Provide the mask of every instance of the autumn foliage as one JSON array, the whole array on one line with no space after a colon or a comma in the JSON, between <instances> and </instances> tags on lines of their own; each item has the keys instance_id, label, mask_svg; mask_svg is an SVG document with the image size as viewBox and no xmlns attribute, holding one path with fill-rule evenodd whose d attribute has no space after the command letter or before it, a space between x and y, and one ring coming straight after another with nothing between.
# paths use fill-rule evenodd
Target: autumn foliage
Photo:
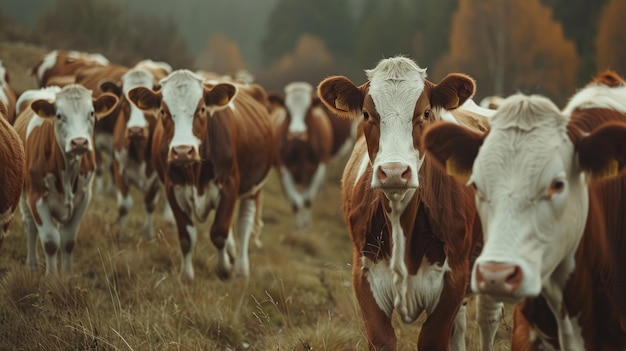
<instances>
[{"instance_id":1,"label":"autumn foliage","mask_svg":"<svg viewBox=\"0 0 626 351\"><path fill-rule=\"evenodd\" d=\"M434 74L438 80L449 72L458 71L468 73L478 81L478 97L497 94L507 95L520 91L530 93L542 93L562 103L575 91L578 60L574 43L564 38L561 25L553 20L551 10L540 4L539 0L513 0L509 1L489 0L460 0L458 9L453 16L449 52L436 66Z\"/></svg>"},{"instance_id":2,"label":"autumn foliage","mask_svg":"<svg viewBox=\"0 0 626 351\"><path fill-rule=\"evenodd\" d=\"M598 26L598 34L596 40L596 61L599 72L605 69L612 69L622 74L626 74L626 44L626 31L624 25L626 10L626 1L622 0L610 0L606 5L600 15Z\"/></svg>"}]
</instances>

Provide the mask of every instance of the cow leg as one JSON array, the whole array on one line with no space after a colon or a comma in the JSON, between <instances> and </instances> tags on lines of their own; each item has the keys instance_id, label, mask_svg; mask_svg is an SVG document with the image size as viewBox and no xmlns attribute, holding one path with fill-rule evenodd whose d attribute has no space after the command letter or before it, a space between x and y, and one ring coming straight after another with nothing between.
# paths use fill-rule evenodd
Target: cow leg
<instances>
[{"instance_id":1,"label":"cow leg","mask_svg":"<svg viewBox=\"0 0 626 351\"><path fill-rule=\"evenodd\" d=\"M20 201L20 209L23 226L25 233L27 237L27 257L26 262L28 267L32 270L37 270L39 265L38 252L36 248L37 232L37 227L25 197L25 195L22 195Z\"/></svg>"},{"instance_id":2,"label":"cow leg","mask_svg":"<svg viewBox=\"0 0 626 351\"><path fill-rule=\"evenodd\" d=\"M454 268L445 276L443 290L438 303L434 310L427 318L421 329L418 340L418 350L436 350L447 351L449 347L455 321L463 300L467 280L459 274L462 268L458 266L456 273ZM456 344L460 347L461 342L457 340ZM461 350L464 350L464 342ZM457 333L457 337L461 336Z\"/></svg>"},{"instance_id":3,"label":"cow leg","mask_svg":"<svg viewBox=\"0 0 626 351\"><path fill-rule=\"evenodd\" d=\"M256 246L259 248L263 246L262 242L260 238L264 224L262 216L263 205L262 200L262 191L259 191L255 198L256 214L255 212L254 227L252 233L252 237Z\"/></svg>"},{"instance_id":4,"label":"cow leg","mask_svg":"<svg viewBox=\"0 0 626 351\"><path fill-rule=\"evenodd\" d=\"M252 197L248 197L240 199L237 226L239 245L239 250L235 263L234 270L235 276L240 276L248 279L250 274L248 251L249 247L249 240L253 230L255 222L255 216L257 211L256 202L256 198L259 197L260 192L258 192Z\"/></svg>"},{"instance_id":5,"label":"cow leg","mask_svg":"<svg viewBox=\"0 0 626 351\"><path fill-rule=\"evenodd\" d=\"M296 216L296 227L299 227L298 215L304 205L304 200L302 196L298 191L293 177L286 167L281 167L280 170L281 184L286 197L292 207L293 211Z\"/></svg>"},{"instance_id":6,"label":"cow leg","mask_svg":"<svg viewBox=\"0 0 626 351\"><path fill-rule=\"evenodd\" d=\"M159 188L158 182L155 181L152 185L144 195L144 204L146 215L144 225L144 232L147 239L152 240L154 237L154 231L153 220L154 212L158 198L158 194Z\"/></svg>"},{"instance_id":7,"label":"cow leg","mask_svg":"<svg viewBox=\"0 0 626 351\"><path fill-rule=\"evenodd\" d=\"M450 350L454 350L463 351L466 349L465 344L465 334L467 327L466 311L467 309L466 304L464 301L457 313L455 318L450 341Z\"/></svg>"},{"instance_id":8,"label":"cow leg","mask_svg":"<svg viewBox=\"0 0 626 351\"><path fill-rule=\"evenodd\" d=\"M125 224L127 216L133 204L133 200L129 193L129 185L125 182L119 162L115 161L113 162L114 172L114 178L117 189L118 218L117 222L119 227L120 234L124 233L126 229Z\"/></svg>"},{"instance_id":9,"label":"cow leg","mask_svg":"<svg viewBox=\"0 0 626 351\"><path fill-rule=\"evenodd\" d=\"M87 190L79 203L74 207L74 211L70 220L65 224L61 226L59 230L60 234L61 254L61 268L63 272L71 272L72 268L73 251L78 231L79 225L89 204L92 195L91 190Z\"/></svg>"},{"instance_id":10,"label":"cow leg","mask_svg":"<svg viewBox=\"0 0 626 351\"><path fill-rule=\"evenodd\" d=\"M326 175L327 165L323 163L320 163L317 168L308 187L303 194L303 205L302 214L300 218L300 223L299 227L303 228L307 228L310 226L311 218L311 210L312 204L315 199L318 195L321 188L324 182Z\"/></svg>"},{"instance_id":11,"label":"cow leg","mask_svg":"<svg viewBox=\"0 0 626 351\"><path fill-rule=\"evenodd\" d=\"M39 198L34 205L34 207L41 220L41 225L37 225L37 230L46 258L46 275L58 275L57 262L57 253L61 244L59 232L53 220L52 215L47 203L43 199Z\"/></svg>"},{"instance_id":12,"label":"cow leg","mask_svg":"<svg viewBox=\"0 0 626 351\"><path fill-rule=\"evenodd\" d=\"M186 282L184 281L191 282L194 278L194 272L192 258L192 251L197 239L197 232L189 213L182 210L176 199L173 188L171 186L165 189L168 202L171 207L178 232L179 242L181 248L182 258L180 277L181 281Z\"/></svg>"},{"instance_id":13,"label":"cow leg","mask_svg":"<svg viewBox=\"0 0 626 351\"><path fill-rule=\"evenodd\" d=\"M397 339L392 324L391 316L392 310L387 312L381 309L374 297L363 267L359 263L353 265L353 285L356 297L359 304L366 331L369 346L369 350L397 350Z\"/></svg>"},{"instance_id":14,"label":"cow leg","mask_svg":"<svg viewBox=\"0 0 626 351\"><path fill-rule=\"evenodd\" d=\"M487 295L478 295L477 297L476 304L477 316L476 316L480 334L480 343L482 351L488 351L492 350L495 336L502 317L503 303L498 301Z\"/></svg>"},{"instance_id":15,"label":"cow leg","mask_svg":"<svg viewBox=\"0 0 626 351\"><path fill-rule=\"evenodd\" d=\"M104 188L104 183L103 179L104 167L103 163L102 154L99 150L98 144L96 144L95 155L96 164L95 177L95 190L96 194L102 194L102 192Z\"/></svg>"},{"instance_id":16,"label":"cow leg","mask_svg":"<svg viewBox=\"0 0 626 351\"><path fill-rule=\"evenodd\" d=\"M212 242L219 252L218 256L217 272L221 279L229 279L231 275L231 270L232 266L229 261L229 247L233 245L228 242L233 239L232 228L232 221L237 199L238 185L233 179L229 179L222 184L220 192L220 201L216 211L210 234Z\"/></svg>"}]
</instances>

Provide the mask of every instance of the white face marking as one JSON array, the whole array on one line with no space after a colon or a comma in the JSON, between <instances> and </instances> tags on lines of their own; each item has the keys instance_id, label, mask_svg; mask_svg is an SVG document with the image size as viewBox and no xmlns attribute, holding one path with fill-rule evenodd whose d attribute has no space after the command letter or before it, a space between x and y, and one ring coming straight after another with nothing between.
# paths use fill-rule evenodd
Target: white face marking
<instances>
[{"instance_id":1,"label":"white face marking","mask_svg":"<svg viewBox=\"0 0 626 351\"><path fill-rule=\"evenodd\" d=\"M307 132L307 127L305 121L306 115L311 105L313 88L309 83L300 82L289 83L285 88L285 103L290 115L290 123L288 129L289 133L294 133L298 134Z\"/></svg>"},{"instance_id":2,"label":"white face marking","mask_svg":"<svg viewBox=\"0 0 626 351\"><path fill-rule=\"evenodd\" d=\"M76 59L83 59L94 62L96 64L105 66L110 64L110 62L104 55L97 53L94 54L81 52L77 51L71 51L69 52L68 53L68 57Z\"/></svg>"},{"instance_id":3,"label":"white face marking","mask_svg":"<svg viewBox=\"0 0 626 351\"><path fill-rule=\"evenodd\" d=\"M203 98L203 92L202 79L190 71L186 70L177 70L172 73L161 81L163 101L167 106L171 114L174 125L174 134L170 144L170 150L174 147L184 145L193 147L197 155L198 153L201 141L193 133L193 128L194 114L199 103Z\"/></svg>"},{"instance_id":4,"label":"white face marking","mask_svg":"<svg viewBox=\"0 0 626 351\"><path fill-rule=\"evenodd\" d=\"M491 129L482 146L474 163L471 181L477 187L476 203L483 227L485 246L474 267L471 287L477 292L476 271L477 265L492 262L516 265L521 269L523 278L518 289L511 297L518 298L537 295L547 280L565 278L552 276L557 266L572 258L584 230L588 208L588 197L584 180L574 161L574 148L566 133L566 121L554 104L545 98L515 96L506 100L491 120ZM548 197L548 191L556 180L561 190Z\"/></svg>"},{"instance_id":5,"label":"white face marking","mask_svg":"<svg viewBox=\"0 0 626 351\"><path fill-rule=\"evenodd\" d=\"M55 104L57 116L55 120L55 134L58 143L62 150L68 153L72 152L72 141L76 138L84 138L87 142L87 150L92 152L93 148L92 140L95 121L95 115L91 92L80 85L68 85L61 90L56 96Z\"/></svg>"},{"instance_id":6,"label":"white face marking","mask_svg":"<svg viewBox=\"0 0 626 351\"><path fill-rule=\"evenodd\" d=\"M142 69L134 68L125 73L121 78L122 82L122 89L125 96L128 92L128 91L135 87L142 86L152 89L154 85L154 76L150 73ZM129 103L130 109L130 115L126 127L129 128L137 127L144 128L148 127L149 123L143 111L138 108L133 103Z\"/></svg>"},{"instance_id":7,"label":"white face marking","mask_svg":"<svg viewBox=\"0 0 626 351\"><path fill-rule=\"evenodd\" d=\"M418 172L423 160L414 146L413 137L413 120L414 110L418 99L424 91L426 74L424 69L419 68L414 62L407 58L400 57L381 61L375 69L366 71L370 82L370 88L369 92L373 100L380 118L380 130L379 149L373 161L374 173L382 165L389 163L395 163L408 166L411 171L411 178L407 184L408 188L418 188ZM372 180L372 187L377 188L381 187L378 177L374 176Z\"/></svg>"}]
</instances>

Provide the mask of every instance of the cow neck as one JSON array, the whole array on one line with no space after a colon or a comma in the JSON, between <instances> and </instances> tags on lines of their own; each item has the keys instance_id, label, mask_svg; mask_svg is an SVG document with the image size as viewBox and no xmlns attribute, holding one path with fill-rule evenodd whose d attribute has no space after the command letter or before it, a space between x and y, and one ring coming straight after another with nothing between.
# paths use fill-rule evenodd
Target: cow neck
<instances>
[{"instance_id":1,"label":"cow neck","mask_svg":"<svg viewBox=\"0 0 626 351\"><path fill-rule=\"evenodd\" d=\"M626 350L626 317L617 304L623 296L612 294L610 285L614 267L618 260L612 260L611 248L614 244L605 228L606 223L602 220L604 209L601 198L593 186L589 188L590 203L587 224L575 255L576 267L563 288L563 309L561 313L578 318L587 349L592 350L600 349L607 350Z\"/></svg>"},{"instance_id":2,"label":"cow neck","mask_svg":"<svg viewBox=\"0 0 626 351\"><path fill-rule=\"evenodd\" d=\"M77 191L77 184L79 175L84 174L83 165L88 161L84 158L92 156L92 152L86 152L85 154L78 156L67 155L58 143L56 142L57 152L51 152L52 163L55 165L56 173L59 177L56 181L56 186L58 191L64 194L66 206L70 206L73 204L75 192Z\"/></svg>"}]
</instances>

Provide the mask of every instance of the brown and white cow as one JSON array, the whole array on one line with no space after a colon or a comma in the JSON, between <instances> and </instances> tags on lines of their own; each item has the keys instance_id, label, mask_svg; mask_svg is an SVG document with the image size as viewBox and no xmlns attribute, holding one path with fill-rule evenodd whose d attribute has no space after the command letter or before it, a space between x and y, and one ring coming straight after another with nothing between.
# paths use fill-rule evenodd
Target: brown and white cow
<instances>
[{"instance_id":1,"label":"brown and white cow","mask_svg":"<svg viewBox=\"0 0 626 351\"><path fill-rule=\"evenodd\" d=\"M5 109L4 117L11 125L14 123L16 112L15 114L17 99L17 93L11 88L10 83L10 77L8 71L0 59L0 102L4 103Z\"/></svg>"},{"instance_id":2,"label":"brown and white cow","mask_svg":"<svg viewBox=\"0 0 626 351\"><path fill-rule=\"evenodd\" d=\"M319 84L318 93L323 102L338 116L362 118L360 135L344 171L342 182L343 213L353 244L353 287L364 319L370 350L396 350L397 342L392 322L394 309L405 323L414 322L424 311L427 315L418 339L418 350L464 350L465 308L462 304L468 288L471 263L482 245L481 229L473 203L473 191L445 174L426 155L420 139L424 128L445 118L467 126L484 123L476 120L477 116L468 114L469 121L453 116L454 111L474 94L475 82L464 74L450 74L436 85L426 79L426 71L404 56L381 60L375 68L367 71L368 81L359 87L344 76L329 77ZM490 299L479 299L479 322L484 350L490 350L500 317L500 304Z\"/></svg>"},{"instance_id":3,"label":"brown and white cow","mask_svg":"<svg viewBox=\"0 0 626 351\"><path fill-rule=\"evenodd\" d=\"M14 129L7 120L6 115L8 114L7 109L3 102L0 99L0 166L0 187L3 191L0 191L0 249L18 204L26 176L25 171L25 158L23 145Z\"/></svg>"},{"instance_id":4,"label":"brown and white cow","mask_svg":"<svg viewBox=\"0 0 626 351\"><path fill-rule=\"evenodd\" d=\"M94 54L75 51L54 50L40 57L31 70L31 75L35 75L38 83L39 87L44 87L53 85L62 86L75 83L75 73L82 68L96 66L104 66L109 65L109 60L101 54Z\"/></svg>"},{"instance_id":5,"label":"brown and white cow","mask_svg":"<svg viewBox=\"0 0 626 351\"><path fill-rule=\"evenodd\" d=\"M153 90L158 80L152 72L142 68L131 68L121 78L121 87L110 81L104 81L100 89L116 94L120 100L119 114L116 118L116 122L113 132L113 171L115 183L117 190L118 216L118 224L122 233L125 229L125 220L133 201L130 192L130 186L134 186L139 189L144 196L144 205L146 212L146 216L144 224L144 232L147 238L151 239L154 235L153 224L153 215L161 185L152 163L151 152L151 146L156 122L156 118L152 112L142 111L127 100L126 95L132 88L143 86Z\"/></svg>"},{"instance_id":6,"label":"brown and white cow","mask_svg":"<svg viewBox=\"0 0 626 351\"><path fill-rule=\"evenodd\" d=\"M350 136L350 130L352 123L349 119L341 119L334 116L329 116L329 112L320 100L315 96L314 87L306 82L292 82L284 87L284 97L278 94L269 94L269 98L272 121L276 131L277 149L277 157L275 163L275 167L279 174L283 191L294 212L296 228L301 229L309 228L311 217L311 207L325 180L327 167L330 160ZM346 132L336 138L332 119L340 127L346 127L336 133Z\"/></svg>"},{"instance_id":7,"label":"brown and white cow","mask_svg":"<svg viewBox=\"0 0 626 351\"><path fill-rule=\"evenodd\" d=\"M115 194L115 188L114 177L112 169L113 149L113 132L118 118L120 104L117 108L111 111L109 116L99 119L95 126L94 135L96 162L96 193L99 194L105 190L105 185L103 176L106 169L111 170L111 178L107 188L106 193ZM75 82L82 85L88 89L93 91L93 95L96 97L103 93L101 86L107 82L121 86L121 77L130 69L122 65L99 65L79 69L76 73ZM106 154L108 158L102 156Z\"/></svg>"},{"instance_id":8,"label":"brown and white cow","mask_svg":"<svg viewBox=\"0 0 626 351\"><path fill-rule=\"evenodd\" d=\"M475 202L484 230L484 247L473 268L471 285L474 291L510 301L522 301L515 309L512 350L626 350L625 276L626 258L624 247L626 230L626 171L626 84L614 89L602 84L594 84L580 91L562 113L549 99L539 96L515 95L506 99L492 118L490 133L485 136L451 125L434 126L424 135L424 144L431 155L453 175L468 181L476 190ZM592 179L608 175L618 176L600 181Z\"/></svg>"},{"instance_id":9,"label":"brown and white cow","mask_svg":"<svg viewBox=\"0 0 626 351\"><path fill-rule=\"evenodd\" d=\"M158 120L152 143L152 158L159 177L164 183L168 201L173 211L178 231L182 255L181 279L193 280L192 252L197 236L193 219L205 221L211 211L216 210L210 233L212 241L219 251L217 269L221 277L228 278L233 274L249 278L248 244L253 228L262 185L271 167L275 151L272 128L266 107L259 103L241 89L230 83L220 83L213 85L203 85L203 78L187 70L177 70L161 81L161 90L156 92L145 87L137 87L128 92L128 98L139 108L149 111L156 111ZM237 199L240 202L236 228L238 233L239 247L236 255L233 228L233 219Z\"/></svg>"},{"instance_id":10,"label":"brown and white cow","mask_svg":"<svg viewBox=\"0 0 626 351\"><path fill-rule=\"evenodd\" d=\"M37 269L38 261L36 246L37 235L41 241L46 257L46 274L57 274L57 253L61 251L63 271L71 271L72 255L79 225L91 198L91 185L95 168L95 160L93 144L93 130L96 119L109 113L118 100L113 94L103 94L96 99L92 99L92 93L81 85L73 84L62 88L46 89L25 95L33 97L29 107L20 113L15 122L15 128L25 148L26 164L26 180L20 202L22 219L27 236L27 263L30 268Z\"/></svg>"}]
</instances>

